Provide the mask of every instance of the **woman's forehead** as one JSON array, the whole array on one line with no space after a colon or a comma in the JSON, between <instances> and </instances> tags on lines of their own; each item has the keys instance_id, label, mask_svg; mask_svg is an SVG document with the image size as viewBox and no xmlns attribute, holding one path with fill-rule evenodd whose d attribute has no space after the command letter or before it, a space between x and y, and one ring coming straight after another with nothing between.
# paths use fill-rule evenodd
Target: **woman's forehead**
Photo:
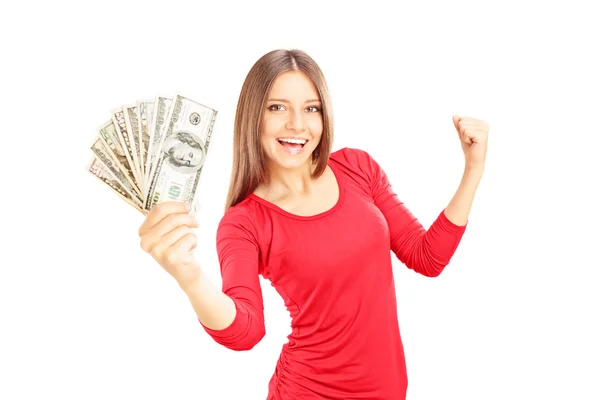
<instances>
[{"instance_id":1,"label":"woman's forehead","mask_svg":"<svg viewBox=\"0 0 600 400\"><path fill-rule=\"evenodd\" d=\"M300 71L289 71L277 77L269 94L269 98L275 99L275 100L291 102L319 101L319 97L317 89L309 77L304 73Z\"/></svg>"}]
</instances>

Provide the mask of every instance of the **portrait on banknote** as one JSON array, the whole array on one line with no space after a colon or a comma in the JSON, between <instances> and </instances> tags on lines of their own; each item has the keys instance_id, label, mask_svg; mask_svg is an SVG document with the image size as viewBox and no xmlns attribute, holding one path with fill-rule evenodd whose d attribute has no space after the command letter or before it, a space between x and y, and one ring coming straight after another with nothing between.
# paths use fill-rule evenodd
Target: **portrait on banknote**
<instances>
[{"instance_id":1,"label":"portrait on banknote","mask_svg":"<svg viewBox=\"0 0 600 400\"><path fill-rule=\"evenodd\" d=\"M164 162L168 163L177 171L183 173L195 173L201 169L204 159L204 145L201 139L191 133L183 131L178 131L164 145L163 150L165 158Z\"/></svg>"}]
</instances>

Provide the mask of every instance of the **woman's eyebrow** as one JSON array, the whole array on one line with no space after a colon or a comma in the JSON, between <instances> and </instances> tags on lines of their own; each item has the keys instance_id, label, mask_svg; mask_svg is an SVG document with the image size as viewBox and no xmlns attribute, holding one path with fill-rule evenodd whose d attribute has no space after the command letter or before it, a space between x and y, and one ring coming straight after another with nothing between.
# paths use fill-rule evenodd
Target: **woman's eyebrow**
<instances>
[{"instance_id":1,"label":"woman's eyebrow","mask_svg":"<svg viewBox=\"0 0 600 400\"><path fill-rule=\"evenodd\" d=\"M275 101L289 103L291 102L289 100L283 99L272 98L267 101ZM316 102L320 102L320 100L318 99L311 99L306 101L305 102L305 103Z\"/></svg>"}]
</instances>

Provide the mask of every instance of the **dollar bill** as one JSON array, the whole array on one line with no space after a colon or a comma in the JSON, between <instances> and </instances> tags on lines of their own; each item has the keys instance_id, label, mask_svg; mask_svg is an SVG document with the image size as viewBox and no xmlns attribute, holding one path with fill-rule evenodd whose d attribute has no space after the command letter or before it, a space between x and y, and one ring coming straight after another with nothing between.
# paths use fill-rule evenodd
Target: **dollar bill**
<instances>
[{"instance_id":1,"label":"dollar bill","mask_svg":"<svg viewBox=\"0 0 600 400\"><path fill-rule=\"evenodd\" d=\"M167 116L172 104L172 98L161 96L155 97L154 113L151 126L150 137L148 151L148 158L145 167L145 175L144 180L147 182L144 193L144 198L146 198L147 192L149 185L150 179L154 171L156 157L160 150L160 145L164 135Z\"/></svg>"},{"instance_id":2,"label":"dollar bill","mask_svg":"<svg viewBox=\"0 0 600 400\"><path fill-rule=\"evenodd\" d=\"M140 212L145 215L148 213L144 210L140 201L129 194L120 183L103 164L97 157L93 157L88 166L88 171L98 179L110 187L120 198Z\"/></svg>"},{"instance_id":3,"label":"dollar bill","mask_svg":"<svg viewBox=\"0 0 600 400\"><path fill-rule=\"evenodd\" d=\"M91 147L93 153L106 168L115 177L126 192L133 198L143 205L143 199L129 182L126 176L118 166L118 161L111 156L111 152L109 149L100 138L96 138L96 139Z\"/></svg>"},{"instance_id":4,"label":"dollar bill","mask_svg":"<svg viewBox=\"0 0 600 400\"><path fill-rule=\"evenodd\" d=\"M117 161L117 167L124 173L127 180L138 194L142 195L142 191L136 186L136 180L132 170L130 168L127 160L126 153L120 142L114 123L113 123L112 119L107 121L97 129L98 135L110 152L113 159Z\"/></svg>"},{"instance_id":5,"label":"dollar bill","mask_svg":"<svg viewBox=\"0 0 600 400\"><path fill-rule=\"evenodd\" d=\"M139 139L139 119L136 104L131 104L122 107L126 130L131 148L133 161L135 166L138 179L138 186L143 192L144 182L140 160L140 150L138 145Z\"/></svg>"},{"instance_id":6,"label":"dollar bill","mask_svg":"<svg viewBox=\"0 0 600 400\"><path fill-rule=\"evenodd\" d=\"M173 99L166 121L165 132L154 157L154 169L147 183L147 193L144 199L144 209L148 211L156 204L163 201L182 201L193 205L202 170L209 148L213 128L217 115L217 111L177 94Z\"/></svg>"},{"instance_id":7,"label":"dollar bill","mask_svg":"<svg viewBox=\"0 0 600 400\"><path fill-rule=\"evenodd\" d=\"M155 103L154 100L140 100L136 102L139 121L139 130L138 151L140 155L140 162L141 174L144 179L144 183L146 183L146 166L148 159L148 153L151 134L152 123L154 112L154 107Z\"/></svg>"},{"instance_id":8,"label":"dollar bill","mask_svg":"<svg viewBox=\"0 0 600 400\"><path fill-rule=\"evenodd\" d=\"M114 123L118 138L122 148L126 150L125 153L127 160L129 170L131 170L135 181L135 185L141 190L143 186L142 186L140 177L139 177L136 165L134 161L134 148L130 140L130 136L127 130L124 113L122 108L112 110L112 119Z\"/></svg>"}]
</instances>

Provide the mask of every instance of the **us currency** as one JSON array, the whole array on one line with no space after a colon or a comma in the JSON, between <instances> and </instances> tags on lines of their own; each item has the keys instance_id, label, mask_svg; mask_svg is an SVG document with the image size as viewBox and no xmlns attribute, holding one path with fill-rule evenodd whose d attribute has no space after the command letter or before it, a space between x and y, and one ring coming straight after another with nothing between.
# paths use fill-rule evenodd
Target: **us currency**
<instances>
[{"instance_id":1,"label":"us currency","mask_svg":"<svg viewBox=\"0 0 600 400\"><path fill-rule=\"evenodd\" d=\"M118 166L118 162L112 157L109 149L100 138L96 138L96 139L91 147L91 149L95 156L118 181L125 191L133 198L143 205L143 199L136 191L133 185L130 184L126 176Z\"/></svg>"},{"instance_id":2,"label":"us currency","mask_svg":"<svg viewBox=\"0 0 600 400\"><path fill-rule=\"evenodd\" d=\"M148 211L156 204L163 201L182 201L190 204L194 204L195 195L209 146L217 111L182 96L175 96L166 121L166 131L160 145L160 150L155 153L154 169L148 182L147 193L144 199L144 209Z\"/></svg>"},{"instance_id":3,"label":"us currency","mask_svg":"<svg viewBox=\"0 0 600 400\"><path fill-rule=\"evenodd\" d=\"M145 167L145 175L144 180L146 183L144 194L144 198L146 198L148 188L150 183L150 179L155 169L155 165L156 157L160 150L160 146L164 137L166 121L167 115L172 104L172 98L160 96L157 96L155 100L154 113L152 121L152 128L150 131L150 135L148 151L148 158Z\"/></svg>"},{"instance_id":4,"label":"us currency","mask_svg":"<svg viewBox=\"0 0 600 400\"><path fill-rule=\"evenodd\" d=\"M148 158L148 153L151 134L151 124L153 119L155 102L152 100L140 100L136 102L139 119L139 130L138 151L140 155L139 161L140 161L141 174L144 179L144 183L146 183L145 177L146 175L146 165Z\"/></svg>"},{"instance_id":5,"label":"us currency","mask_svg":"<svg viewBox=\"0 0 600 400\"><path fill-rule=\"evenodd\" d=\"M121 144L114 124L111 118L103 124L97 129L98 136L102 141L104 145L108 148L113 159L117 161L117 167L124 173L127 180L131 185L132 188L140 195L142 194L141 190L136 187L136 181L133 172L130 168L127 160L126 153Z\"/></svg>"},{"instance_id":6,"label":"us currency","mask_svg":"<svg viewBox=\"0 0 600 400\"><path fill-rule=\"evenodd\" d=\"M144 182L140 160L140 153L138 144L139 138L139 120L137 112L137 104L131 104L122 107L126 129L131 147L133 162L134 162L138 179L138 186L143 192Z\"/></svg>"},{"instance_id":7,"label":"us currency","mask_svg":"<svg viewBox=\"0 0 600 400\"><path fill-rule=\"evenodd\" d=\"M114 123L117 134L122 147L126 150L125 153L127 160L128 165L128 169L132 171L137 188L142 189L141 180L138 174L136 166L134 162L134 149L128 133L124 114L122 108L111 111L112 119Z\"/></svg>"},{"instance_id":8,"label":"us currency","mask_svg":"<svg viewBox=\"0 0 600 400\"><path fill-rule=\"evenodd\" d=\"M97 157L93 157L88 166L88 170L90 173L110 187L120 198L140 212L144 215L148 213L144 210L140 201L129 194L120 183L102 163Z\"/></svg>"}]
</instances>

